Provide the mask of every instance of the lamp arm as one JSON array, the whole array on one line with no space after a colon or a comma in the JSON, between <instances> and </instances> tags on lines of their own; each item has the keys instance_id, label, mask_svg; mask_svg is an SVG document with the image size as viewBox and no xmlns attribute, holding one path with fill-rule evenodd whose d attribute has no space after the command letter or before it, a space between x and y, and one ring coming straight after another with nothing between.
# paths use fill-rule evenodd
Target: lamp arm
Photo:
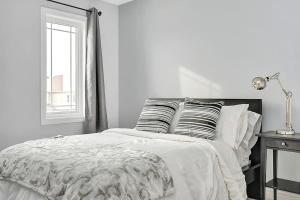
<instances>
[{"instance_id":1,"label":"lamp arm","mask_svg":"<svg viewBox=\"0 0 300 200\"><path fill-rule=\"evenodd\" d=\"M292 126L292 92L284 88L282 83L281 82L279 78L279 73L277 76L272 79L277 79L278 82L280 86L286 97L286 130L291 131L289 132L294 132L294 130Z\"/></svg>"},{"instance_id":2,"label":"lamp arm","mask_svg":"<svg viewBox=\"0 0 300 200\"><path fill-rule=\"evenodd\" d=\"M277 80L282 90L286 96L287 98L292 96L292 92L284 88L282 83L280 79L279 78L278 76Z\"/></svg>"},{"instance_id":3,"label":"lamp arm","mask_svg":"<svg viewBox=\"0 0 300 200\"><path fill-rule=\"evenodd\" d=\"M279 77L280 75L279 71L278 73L275 74L271 76L266 77L267 81L273 80L277 80L283 92L287 98L292 96L292 92L284 88L282 83Z\"/></svg>"}]
</instances>

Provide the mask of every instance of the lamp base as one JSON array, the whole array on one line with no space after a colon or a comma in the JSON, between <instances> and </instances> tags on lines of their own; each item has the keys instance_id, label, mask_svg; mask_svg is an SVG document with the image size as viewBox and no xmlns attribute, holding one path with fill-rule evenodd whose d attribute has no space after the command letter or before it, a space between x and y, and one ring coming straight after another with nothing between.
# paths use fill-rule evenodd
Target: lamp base
<instances>
[{"instance_id":1,"label":"lamp base","mask_svg":"<svg viewBox=\"0 0 300 200\"><path fill-rule=\"evenodd\" d=\"M276 130L276 134L287 135L294 135L295 133L295 131L293 130L284 129L280 130Z\"/></svg>"}]
</instances>

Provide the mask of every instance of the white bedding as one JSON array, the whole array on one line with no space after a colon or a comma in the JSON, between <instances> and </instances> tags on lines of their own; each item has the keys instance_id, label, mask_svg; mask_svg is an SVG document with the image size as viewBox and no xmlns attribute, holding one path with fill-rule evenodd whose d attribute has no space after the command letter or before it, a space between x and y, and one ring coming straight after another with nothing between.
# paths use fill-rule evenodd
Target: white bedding
<instances>
[{"instance_id":1,"label":"white bedding","mask_svg":"<svg viewBox=\"0 0 300 200\"><path fill-rule=\"evenodd\" d=\"M229 146L224 143L179 135L163 134L158 134L134 130L135 129L111 129L104 132L80 136L82 141L91 144L124 144L129 145L133 148L144 150L156 154L162 158L167 164L174 180L176 193L164 200L198 200L202 199L209 200L240 200L247 199L246 194L246 185L244 177L234 152ZM47 199L40 195L15 183L4 181L0 181L0 200L40 200Z\"/></svg>"}]
</instances>

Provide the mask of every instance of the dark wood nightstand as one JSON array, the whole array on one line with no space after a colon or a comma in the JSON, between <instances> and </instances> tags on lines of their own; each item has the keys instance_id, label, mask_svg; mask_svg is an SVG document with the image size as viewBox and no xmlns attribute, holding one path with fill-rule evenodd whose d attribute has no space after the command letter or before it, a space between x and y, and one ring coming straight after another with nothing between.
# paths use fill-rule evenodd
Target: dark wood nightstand
<instances>
[{"instance_id":1,"label":"dark wood nightstand","mask_svg":"<svg viewBox=\"0 0 300 200\"><path fill-rule=\"evenodd\" d=\"M264 132L257 135L261 138L261 178L260 176L261 184L261 192L262 200L265 200L265 187L273 188L274 192L274 200L277 200L277 189L294 193L300 194L300 183L288 180L277 178L278 158L278 150L283 151L287 151L296 152L300 153L300 136L299 132L294 135L280 135L273 131L267 131L269 132ZM266 169L267 149L273 149L273 179L266 183Z\"/></svg>"}]
</instances>

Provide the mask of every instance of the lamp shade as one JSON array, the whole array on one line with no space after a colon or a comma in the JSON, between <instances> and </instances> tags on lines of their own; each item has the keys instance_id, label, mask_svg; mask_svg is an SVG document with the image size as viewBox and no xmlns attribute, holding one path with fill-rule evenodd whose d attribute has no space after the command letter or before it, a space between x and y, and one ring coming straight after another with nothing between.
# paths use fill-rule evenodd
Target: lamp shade
<instances>
[{"instance_id":1,"label":"lamp shade","mask_svg":"<svg viewBox=\"0 0 300 200\"><path fill-rule=\"evenodd\" d=\"M259 90L263 90L267 85L267 80L265 78L261 77L255 77L252 81L252 85L255 89Z\"/></svg>"}]
</instances>

